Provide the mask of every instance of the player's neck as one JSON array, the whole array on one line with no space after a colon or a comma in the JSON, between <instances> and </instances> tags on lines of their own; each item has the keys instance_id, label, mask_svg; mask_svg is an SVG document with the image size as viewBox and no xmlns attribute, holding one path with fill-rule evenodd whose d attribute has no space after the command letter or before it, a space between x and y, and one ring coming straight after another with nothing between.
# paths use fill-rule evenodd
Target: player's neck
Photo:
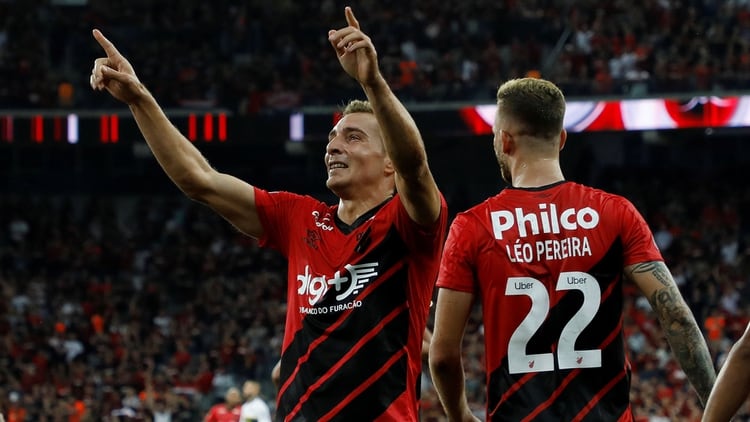
<instances>
[{"instance_id":1,"label":"player's neck","mask_svg":"<svg viewBox=\"0 0 750 422\"><path fill-rule=\"evenodd\" d=\"M523 188L531 188L544 186L559 182L565 179L560 166L558 158L535 158L531 160L521 161L512 168L512 178L514 187Z\"/></svg>"},{"instance_id":2,"label":"player's neck","mask_svg":"<svg viewBox=\"0 0 750 422\"><path fill-rule=\"evenodd\" d=\"M393 195L391 194L380 194L378 195L372 194L362 197L356 198L340 199L337 215L342 222L350 225L361 216L372 209L381 204Z\"/></svg>"}]
</instances>

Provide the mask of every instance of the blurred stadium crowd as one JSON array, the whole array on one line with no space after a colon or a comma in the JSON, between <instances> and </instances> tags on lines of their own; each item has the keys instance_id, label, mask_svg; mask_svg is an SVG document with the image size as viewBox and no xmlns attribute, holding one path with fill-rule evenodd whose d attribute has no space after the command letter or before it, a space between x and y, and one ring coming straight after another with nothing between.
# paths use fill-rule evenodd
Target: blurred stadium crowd
<instances>
[{"instance_id":1,"label":"blurred stadium crowd","mask_svg":"<svg viewBox=\"0 0 750 422\"><path fill-rule=\"evenodd\" d=\"M540 75L559 84L568 95L640 95L668 92L733 90L750 87L750 14L746 0L644 0L622 1L598 0L540 0L382 1L362 0L355 6L376 46L384 73L403 101L492 101L499 82L515 76ZM0 87L0 107L89 107L110 104L105 96L94 96L88 88L88 70L99 49L91 37L91 28L99 28L119 46L164 106L219 106L246 113L271 112L305 105L336 104L360 95L360 90L340 69L326 38L327 30L343 26L343 0L312 2L250 0L242 2L223 0L205 1L83 0L0 1L0 77L9 82ZM59 4L89 3L84 7Z\"/></svg>"},{"instance_id":2,"label":"blurred stadium crowd","mask_svg":"<svg viewBox=\"0 0 750 422\"><path fill-rule=\"evenodd\" d=\"M110 198L0 195L0 410L25 409L27 421L86 421L153 420L154 413L171 414L172 421L195 421L231 387L253 378L263 383L263 397L273 405L274 391L269 374L279 355L285 310L285 261L238 232L206 208L180 197ZM642 95L669 92L727 91L750 88L750 2L741 0L527 1L364 1L355 6L378 50L383 71L403 101L492 101L499 82L514 76L541 75L558 83L567 95ZM282 112L303 105L332 105L360 95L360 90L341 71L325 38L328 29L342 26L343 1L297 2L290 0L208 1L89 0L86 7L58 5L54 0L18 1L0 1L0 75L7 83L0 85L0 108L90 108L116 106L107 96L93 95L87 86L91 60L99 54L89 32L97 26L120 47L161 103L168 107L226 107L246 114ZM741 298L750 294L750 187L734 185L732 178L696 183L675 179L666 183L634 175L611 189L631 199L644 214L671 269L706 336L717 366L750 319L750 310ZM633 375L632 398L639 422L698 421L699 405L671 356L644 298L628 288L625 323ZM470 405L483 415L482 329L478 312L465 339ZM423 420L438 421L443 415L427 374L423 377Z\"/></svg>"},{"instance_id":3,"label":"blurred stadium crowd","mask_svg":"<svg viewBox=\"0 0 750 422\"><path fill-rule=\"evenodd\" d=\"M263 382L263 396L273 405L274 391L269 374L278 357L284 320L285 262L277 253L259 248L255 241L238 233L208 209L181 197L136 198L52 197L8 196L1 199L0 278L0 409L26 408L29 421L148 420L153 409L170 410L173 421L195 421L231 387L253 378ZM741 298L750 295L750 218L750 188L733 185L728 179L721 190L708 182L701 184L670 182L637 177L615 189L633 200L653 227L655 237L710 344L717 366L750 319L750 310ZM633 402L640 421L700 420L698 402L672 357L645 299L628 285L625 321L627 344L633 369ZM469 400L480 415L483 411L482 329L478 311L465 340ZM423 381L424 421L439 421L443 415L427 374Z\"/></svg>"}]
</instances>

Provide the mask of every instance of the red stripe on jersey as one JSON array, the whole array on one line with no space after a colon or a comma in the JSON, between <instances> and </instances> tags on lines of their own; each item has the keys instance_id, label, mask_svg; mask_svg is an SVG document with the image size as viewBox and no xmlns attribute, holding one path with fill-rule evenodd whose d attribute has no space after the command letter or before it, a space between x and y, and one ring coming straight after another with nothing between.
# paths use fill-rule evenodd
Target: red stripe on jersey
<instances>
[{"instance_id":1,"label":"red stripe on jersey","mask_svg":"<svg viewBox=\"0 0 750 422\"><path fill-rule=\"evenodd\" d=\"M340 367L347 363L349 359L359 351L367 342L380 333L382 328L399 315L407 308L406 302L393 310L386 316L371 330L357 342L355 346L346 353L336 364L332 366L322 375L318 381L309 386L306 392L301 396L297 405L289 413L284 420L291 421L314 391L316 389L328 380L329 376L337 372ZM354 396L351 394L334 409L336 409L349 403ZM366 387L372 384L377 378L370 377L367 382L354 391L359 391L359 388ZM401 356L403 350L395 356ZM392 365L391 359L388 366ZM309 353L305 357L309 357ZM378 370L378 374L382 373ZM332 411L327 416L334 412Z\"/></svg>"},{"instance_id":2,"label":"red stripe on jersey","mask_svg":"<svg viewBox=\"0 0 750 422\"><path fill-rule=\"evenodd\" d=\"M603 387L589 402L574 418L571 422L579 421L583 420L601 399L604 395L608 393L618 382L624 378L626 372L620 372L617 377L614 378Z\"/></svg>"},{"instance_id":3,"label":"red stripe on jersey","mask_svg":"<svg viewBox=\"0 0 750 422\"><path fill-rule=\"evenodd\" d=\"M581 371L581 369L575 369L566 376L558 387L550 396L547 400L539 405L533 412L529 414L526 418L522 419L522 422L530 421L534 419L537 415L543 411L553 403L560 395L565 388Z\"/></svg>"},{"instance_id":4,"label":"red stripe on jersey","mask_svg":"<svg viewBox=\"0 0 750 422\"><path fill-rule=\"evenodd\" d=\"M342 409L367 388L375 382L397 362L406 352L405 348L402 348L400 352L395 354L385 363L381 369L376 372L363 383L349 394L336 406L329 412L322 417L319 421L326 421L330 420L337 415L338 411Z\"/></svg>"},{"instance_id":5,"label":"red stripe on jersey","mask_svg":"<svg viewBox=\"0 0 750 422\"><path fill-rule=\"evenodd\" d=\"M581 421L588 413L600 400L604 395L608 392L625 376L625 372L621 372L604 387L576 416L572 421ZM570 376L578 374L571 373L563 382L559 388L552 394L548 400L540 405L533 413L528 416L523 421L531 420L529 417L533 418L552 404L562 391L562 389L574 378ZM508 396L518 390L530 379L537 374L527 374L520 380L502 396L500 401L496 407L488 414L492 417L497 411L502 402L506 400ZM632 415L629 408L617 422L632 421ZM578 372L582 370L576 370L573 372Z\"/></svg>"},{"instance_id":6,"label":"red stripe on jersey","mask_svg":"<svg viewBox=\"0 0 750 422\"><path fill-rule=\"evenodd\" d=\"M333 331L346 321L349 315L355 309L349 309L341 313L337 321L336 321L327 328L322 335L312 342L309 345L306 353L297 360L297 365L284 384L278 389L277 396L281 396L286 390L296 377L300 366L309 359L312 352L320 343L324 342ZM391 278L393 274L401 269L405 264L402 260L385 272L373 283L368 286L359 296L363 300L373 291L379 286Z\"/></svg>"},{"instance_id":7,"label":"red stripe on jersey","mask_svg":"<svg viewBox=\"0 0 750 422\"><path fill-rule=\"evenodd\" d=\"M536 375L536 373L528 373L525 375L511 386L501 397L498 402L496 406L490 413L490 415L494 415L497 411L500 406L513 394L517 391L521 389L523 385Z\"/></svg>"}]
</instances>

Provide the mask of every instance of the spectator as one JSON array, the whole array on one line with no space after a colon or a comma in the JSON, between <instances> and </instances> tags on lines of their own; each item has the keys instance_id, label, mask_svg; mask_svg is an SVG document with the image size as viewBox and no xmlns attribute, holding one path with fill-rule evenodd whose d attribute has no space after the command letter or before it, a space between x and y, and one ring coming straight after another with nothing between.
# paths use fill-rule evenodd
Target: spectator
<instances>
[{"instance_id":1,"label":"spectator","mask_svg":"<svg viewBox=\"0 0 750 422\"><path fill-rule=\"evenodd\" d=\"M240 421L243 422L271 422L271 412L268 405L260 396L260 385L257 381L248 380L243 385L243 395L245 401L241 408Z\"/></svg>"},{"instance_id":2,"label":"spectator","mask_svg":"<svg viewBox=\"0 0 750 422\"><path fill-rule=\"evenodd\" d=\"M287 267L280 256L260 250L256 242L239 236L222 221L198 205L169 195L147 199L142 196L117 199L86 195L76 200L74 210L94 209L88 216L73 210L66 218L65 201L28 196L15 197L0 194L0 221L6 222L22 208L29 228L25 246L0 236L0 405L8 421L9 391L20 392L17 407L25 409L27 422L53 415L64 390L68 389L87 406L86 410L92 420L104 420L120 405L126 385L145 392L145 374L152 371L155 405L163 398L175 422L199 420L213 403L212 378L219 367L220 343L215 339L223 329L239 339L243 330L250 340L246 345L256 362L235 361L225 369L235 381L249 377L261 380L263 390L275 391L268 378L280 350L279 337L283 331L284 293L279 287ZM729 280L744 295L747 288L748 242L739 242L736 261L727 264L707 252L714 244L694 242L694 238L707 236L710 225L680 215L694 203L706 203L710 190L702 188L704 184L686 179L665 190L658 177L645 173L612 182L624 196L644 199L636 201L652 222L652 216L667 215L672 226L673 242L665 258L675 265L675 278L681 280L681 288L700 322L706 320L700 309L717 310L726 320L725 329L718 332L717 368L731 345L739 338L748 322L747 304L740 300L740 313L733 317L720 308L720 291L712 292L711 274L736 273ZM629 289L623 292L627 317L623 321L626 332L645 338L642 352L632 348L627 352L633 369L633 401L635 417L648 417L666 406L641 376L663 364L653 357L670 356L651 321L650 307ZM470 406L481 412L484 407L482 358L483 331L479 309L473 310L466 335L465 361L473 384L467 386ZM66 329L78 332L85 351L70 363L49 345L49 339L60 336L55 332L56 317L66 302L82 309L82 313L71 313ZM99 245L85 222L97 219L105 222L103 229L118 254L118 265L97 269L82 244ZM237 308L237 292L247 291L248 277L254 277L253 314L265 314L260 330L254 323L229 324L239 316L221 310ZM184 235L174 238L167 249L162 244L170 235L166 224L175 209L184 209ZM428 379L422 399L423 417L444 418ZM678 401L685 389L667 358L659 382L669 385ZM747 217L738 201L730 204L737 213L731 231L737 238ZM750 197L750 189L721 178L710 183L726 184L737 198ZM181 342L192 357L182 371L172 358ZM158 315L171 318L177 329L166 332L154 321ZM160 281L158 290L139 289L131 282L134 277L144 278L144 286ZM103 333L97 335L90 316L100 314L104 320ZM49 242L55 232L66 234L55 241L55 251L34 257L35 251L50 251ZM34 267L48 272L30 277L31 268L18 264L35 261ZM87 285L96 271L103 277L84 290L71 286ZM26 322L34 309L43 309L33 326ZM160 304L158 310L140 307L147 299ZM106 208L116 209L116 216L104 218ZM738 418L748 417L746 407L740 407ZM153 360L153 368L146 371L143 361ZM133 377L117 368L132 368ZM83 383L76 387L72 382L73 375ZM206 244L215 243L224 247L204 248ZM185 268L200 268L191 274ZM129 227L144 228L135 233Z\"/></svg>"},{"instance_id":3,"label":"spectator","mask_svg":"<svg viewBox=\"0 0 750 422\"><path fill-rule=\"evenodd\" d=\"M227 390L223 403L218 403L211 407L203 420L205 422L240 422L242 399L239 389L235 387L232 387Z\"/></svg>"},{"instance_id":4,"label":"spectator","mask_svg":"<svg viewBox=\"0 0 750 422\"><path fill-rule=\"evenodd\" d=\"M559 0L529 4L522 2L489 3L471 2L461 5L431 0L418 5L408 19L418 22L421 32L408 29L402 19L390 19L400 14L399 5L362 4L363 14L372 19L373 41L381 49L381 62L395 64L387 75L401 93L416 101L492 101L493 87L480 87L482 80L504 80L534 72L564 87L568 96L607 93L638 95L681 91L736 90L750 86L746 5L728 1L720 7L707 0L694 0L679 8L664 2L638 0L626 3L593 0L572 4ZM319 8L303 3L282 7L237 6L229 2L202 3L188 0L180 8L152 7L146 3L111 4L105 11L97 3L76 7L52 3L36 8L22 2L0 3L0 74L18 83L0 89L0 107L89 107L103 103L82 87L74 70L92 55L91 45L80 37L82 27L117 27L117 37L137 41L159 39L129 54L146 85L160 88L155 94L170 106L194 107L223 107L253 113L261 108L287 110L298 105L340 104L355 92L348 81L332 76L329 67L313 60L331 53L314 40L335 23L335 15L325 11L335 6L331 1ZM317 19L304 19L305 24L287 27L283 38L272 36L279 26L313 14ZM175 56L174 52L194 41L188 61ZM178 76L174 81L163 69L176 69ZM32 35L23 30L31 25L40 29ZM558 57L555 48L558 43L563 47Z\"/></svg>"}]
</instances>

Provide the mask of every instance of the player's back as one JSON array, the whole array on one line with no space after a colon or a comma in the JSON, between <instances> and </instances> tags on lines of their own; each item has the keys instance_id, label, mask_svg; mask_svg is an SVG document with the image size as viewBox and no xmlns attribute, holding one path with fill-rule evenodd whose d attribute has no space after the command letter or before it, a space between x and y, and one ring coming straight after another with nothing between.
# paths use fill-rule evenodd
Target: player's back
<instances>
[{"instance_id":1,"label":"player's back","mask_svg":"<svg viewBox=\"0 0 750 422\"><path fill-rule=\"evenodd\" d=\"M624 352L622 333L622 297L621 274L625 262L660 259L647 226L631 204L622 197L570 182L561 183L534 189L507 189L457 217L455 224L466 233L461 239L474 268L474 273L483 308L488 374L488 414L492 420L573 421L629 420L629 367Z\"/></svg>"}]
</instances>

